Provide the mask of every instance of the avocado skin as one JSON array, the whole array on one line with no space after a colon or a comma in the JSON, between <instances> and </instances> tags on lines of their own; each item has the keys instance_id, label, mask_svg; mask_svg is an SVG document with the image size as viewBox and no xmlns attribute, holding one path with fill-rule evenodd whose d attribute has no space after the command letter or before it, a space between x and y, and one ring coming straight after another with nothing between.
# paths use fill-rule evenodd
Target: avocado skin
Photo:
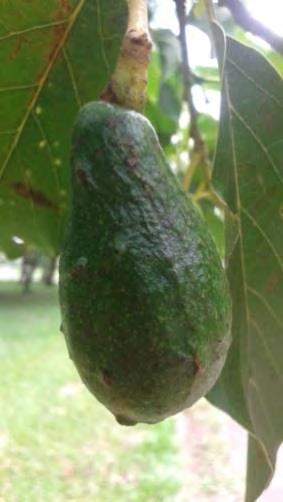
<instances>
[{"instance_id":1,"label":"avocado skin","mask_svg":"<svg viewBox=\"0 0 283 502\"><path fill-rule=\"evenodd\" d=\"M102 102L91 102L80 110L74 128L71 153L72 175L72 192L68 226L60 263L60 300L63 330L70 355L83 381L91 392L116 416L118 422L124 425L133 425L138 422L155 423L190 406L211 388L221 371L230 343L231 305L226 279L215 245L201 217L169 168L155 132L148 120L140 114Z\"/></svg>"}]
</instances>

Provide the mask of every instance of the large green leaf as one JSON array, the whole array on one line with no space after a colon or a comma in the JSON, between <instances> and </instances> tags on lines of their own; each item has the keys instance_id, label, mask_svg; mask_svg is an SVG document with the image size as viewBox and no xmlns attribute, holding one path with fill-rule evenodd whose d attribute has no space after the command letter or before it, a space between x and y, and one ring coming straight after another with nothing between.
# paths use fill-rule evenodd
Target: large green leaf
<instances>
[{"instance_id":1,"label":"large green leaf","mask_svg":"<svg viewBox=\"0 0 283 502\"><path fill-rule=\"evenodd\" d=\"M0 3L0 199L0 248L12 255L16 251L11 236L16 236L51 253L58 250L61 238L68 192L68 169L69 147L72 124L79 107L87 101L98 98L111 73L116 58L125 24L127 4L124 0L66 0L30 1L15 0Z\"/></svg>"},{"instance_id":2,"label":"large green leaf","mask_svg":"<svg viewBox=\"0 0 283 502\"><path fill-rule=\"evenodd\" d=\"M224 409L250 431L249 455L247 485L247 501L254 501L268 484L273 474L277 450L283 439L283 313L282 305L283 291L283 88L282 79L264 57L254 50L228 37L226 47L221 29L215 28L223 66L222 105L220 127L213 177L215 186L225 199L232 213L226 222L227 269L233 300L233 343L222 376L209 397L216 405Z\"/></svg>"}]
</instances>

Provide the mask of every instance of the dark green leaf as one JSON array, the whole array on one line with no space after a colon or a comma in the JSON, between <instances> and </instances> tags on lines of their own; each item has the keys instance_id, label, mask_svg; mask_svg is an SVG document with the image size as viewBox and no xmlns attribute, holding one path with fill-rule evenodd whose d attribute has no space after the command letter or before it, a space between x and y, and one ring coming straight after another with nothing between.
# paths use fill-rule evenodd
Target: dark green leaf
<instances>
[{"instance_id":1,"label":"dark green leaf","mask_svg":"<svg viewBox=\"0 0 283 502\"><path fill-rule=\"evenodd\" d=\"M250 433L248 441L247 471L247 480L253 480L247 482L246 501L253 501L256 493L260 494L265 489L266 485L266 480L273 476L273 466L266 462L266 453L263 448L262 444L258 442Z\"/></svg>"},{"instance_id":2,"label":"dark green leaf","mask_svg":"<svg viewBox=\"0 0 283 502\"><path fill-rule=\"evenodd\" d=\"M213 177L215 186L221 193L231 210L231 214L226 223L227 269L233 300L233 342L223 374L209 398L217 405L224 409L249 430L256 439L250 443L249 454L250 459L247 483L247 501L254 501L267 485L273 472L277 450L283 439L283 402L282 398L283 380L283 311L282 307L283 289L283 122L283 81L265 58L256 51L228 37L226 49L220 28L215 28L218 45L224 61L221 121ZM257 459L257 477L252 476L252 459Z\"/></svg>"},{"instance_id":3,"label":"dark green leaf","mask_svg":"<svg viewBox=\"0 0 283 502\"><path fill-rule=\"evenodd\" d=\"M263 44L261 39L257 37L251 37L249 33L248 33L238 26L235 28L233 36L239 41L243 43L256 49L265 56L268 60L282 76L283 72L283 60L282 55L274 50L266 44Z\"/></svg>"},{"instance_id":4,"label":"dark green leaf","mask_svg":"<svg viewBox=\"0 0 283 502\"><path fill-rule=\"evenodd\" d=\"M9 252L11 245L11 237L15 235L51 254L58 250L61 239L68 192L68 166L71 129L78 108L87 101L96 99L107 82L115 61L125 23L127 4L122 0L110 0L106 2L89 0L49 0L45 2L16 0L12 2L1 2L0 7L0 179L0 217L1 223L0 248Z\"/></svg>"}]
</instances>

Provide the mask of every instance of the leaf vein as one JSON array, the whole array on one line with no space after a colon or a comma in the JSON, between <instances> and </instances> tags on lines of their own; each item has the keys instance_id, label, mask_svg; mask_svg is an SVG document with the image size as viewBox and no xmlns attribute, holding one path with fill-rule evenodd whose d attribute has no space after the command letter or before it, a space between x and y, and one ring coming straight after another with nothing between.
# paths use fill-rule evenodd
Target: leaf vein
<instances>
[{"instance_id":1,"label":"leaf vein","mask_svg":"<svg viewBox=\"0 0 283 502\"><path fill-rule=\"evenodd\" d=\"M37 87L37 84L27 84L25 85L12 86L2 87L0 89L0 93L17 91L20 90L24 90L33 89Z\"/></svg>"},{"instance_id":2,"label":"leaf vein","mask_svg":"<svg viewBox=\"0 0 283 502\"><path fill-rule=\"evenodd\" d=\"M266 411L266 407L261 398L261 394L258 388L256 381L252 378L250 378L249 381L249 387L253 389L254 393L257 397L257 401L260 406L262 410L263 416L268 427L272 434L273 436L274 432L274 429L273 424L267 412ZM271 447L267 448L266 445L266 441L261 440L261 434L256 434L256 437L258 441L260 438L260 441L266 456L266 459L272 472L274 472L274 468L272 460L270 453L269 454ZM249 405L252 406L250 399L249 400ZM255 415L253 414L255 413L251 412L251 416ZM255 428L255 432L257 432L256 429L256 425Z\"/></svg>"},{"instance_id":3,"label":"leaf vein","mask_svg":"<svg viewBox=\"0 0 283 502\"><path fill-rule=\"evenodd\" d=\"M19 36L27 34L36 31L53 28L57 26L60 26L68 23L68 19L66 19L58 21L35 26L22 30L11 32L5 35L0 37L0 42L3 41Z\"/></svg>"},{"instance_id":4,"label":"leaf vein","mask_svg":"<svg viewBox=\"0 0 283 502\"><path fill-rule=\"evenodd\" d=\"M3 135L13 135L17 133L18 131L19 130L16 129L12 130L0 131L0 136Z\"/></svg>"},{"instance_id":5,"label":"leaf vein","mask_svg":"<svg viewBox=\"0 0 283 502\"><path fill-rule=\"evenodd\" d=\"M241 208L241 202L239 184L238 174L237 169L237 161L235 141L234 133L232 125L232 121L231 112L232 110L230 100L229 88L227 78L225 80L225 88L226 96L228 107L228 115L229 119L228 121L231 139L232 149L232 164L233 168L236 191L236 196L237 208L239 212ZM239 244L242 276L242 280L244 296L245 316L246 326L248 326L248 314L249 310L248 307L247 294L246 283L247 285L246 277L245 262L244 258L243 239L243 235L242 222L240 218L238 218Z\"/></svg>"},{"instance_id":6,"label":"leaf vein","mask_svg":"<svg viewBox=\"0 0 283 502\"><path fill-rule=\"evenodd\" d=\"M241 210L257 229L265 240L269 246L273 253L273 254L283 272L283 262L280 257L272 242L268 236L261 227L256 220L249 211L242 206Z\"/></svg>"},{"instance_id":7,"label":"leaf vein","mask_svg":"<svg viewBox=\"0 0 283 502\"><path fill-rule=\"evenodd\" d=\"M80 97L78 86L76 81L74 72L71 61L67 53L66 49L63 48L63 55L67 68L71 82L77 105L78 105L78 109L80 109L82 105L82 101Z\"/></svg>"},{"instance_id":8,"label":"leaf vein","mask_svg":"<svg viewBox=\"0 0 283 502\"><path fill-rule=\"evenodd\" d=\"M280 173L277 169L277 167L264 144L261 141L250 125L249 125L241 114L241 113L237 111L235 107L231 104L231 108L233 113L240 122L242 123L246 130L247 130L257 143L267 159L281 183L283 183L283 178L282 178Z\"/></svg>"},{"instance_id":9,"label":"leaf vein","mask_svg":"<svg viewBox=\"0 0 283 502\"><path fill-rule=\"evenodd\" d=\"M271 307L266 299L252 287L248 286L248 291L256 297L265 307L268 310L270 314L280 327L283 328L283 323L274 311L272 307Z\"/></svg>"},{"instance_id":10,"label":"leaf vein","mask_svg":"<svg viewBox=\"0 0 283 502\"><path fill-rule=\"evenodd\" d=\"M8 151L7 155L0 170L0 180L17 145L20 139L24 129L26 123L38 99L40 94L57 58L58 55L62 49L66 40L68 37L85 3L85 0L80 0L74 11L72 13L69 18L69 23L60 41L59 41L55 51L46 68L40 80L37 88L24 115L20 125L18 129L18 132L15 136Z\"/></svg>"},{"instance_id":11,"label":"leaf vein","mask_svg":"<svg viewBox=\"0 0 283 502\"><path fill-rule=\"evenodd\" d=\"M250 76L241 68L238 65L235 61L228 57L227 59L232 66L236 68L236 70L248 80L257 88L275 102L278 107L283 108L282 102L278 99L266 89L263 87L256 81Z\"/></svg>"},{"instance_id":12,"label":"leaf vein","mask_svg":"<svg viewBox=\"0 0 283 502\"><path fill-rule=\"evenodd\" d=\"M266 342L266 338L263 333L261 329L256 321L252 316L250 320L254 326L256 330L258 333L259 337L266 352L271 365L279 380L283 383L283 378L281 370L277 367L277 365L272 356L272 353L267 343Z\"/></svg>"}]
</instances>

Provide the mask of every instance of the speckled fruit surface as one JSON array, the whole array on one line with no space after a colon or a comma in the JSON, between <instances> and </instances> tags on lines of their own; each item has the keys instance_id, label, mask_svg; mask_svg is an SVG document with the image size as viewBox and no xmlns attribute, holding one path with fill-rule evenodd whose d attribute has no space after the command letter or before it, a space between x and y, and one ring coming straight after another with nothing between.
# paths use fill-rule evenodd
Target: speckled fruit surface
<instances>
[{"instance_id":1,"label":"speckled fruit surface","mask_svg":"<svg viewBox=\"0 0 283 502\"><path fill-rule=\"evenodd\" d=\"M138 422L155 423L191 405L211 388L221 371L230 342L231 306L225 275L214 243L202 219L170 170L152 125L142 115L102 102L86 104L80 111L74 128L71 157L72 171L72 191L68 226L60 263L60 298L63 330L70 355L87 387L116 417L119 423L129 426Z\"/></svg>"}]
</instances>

